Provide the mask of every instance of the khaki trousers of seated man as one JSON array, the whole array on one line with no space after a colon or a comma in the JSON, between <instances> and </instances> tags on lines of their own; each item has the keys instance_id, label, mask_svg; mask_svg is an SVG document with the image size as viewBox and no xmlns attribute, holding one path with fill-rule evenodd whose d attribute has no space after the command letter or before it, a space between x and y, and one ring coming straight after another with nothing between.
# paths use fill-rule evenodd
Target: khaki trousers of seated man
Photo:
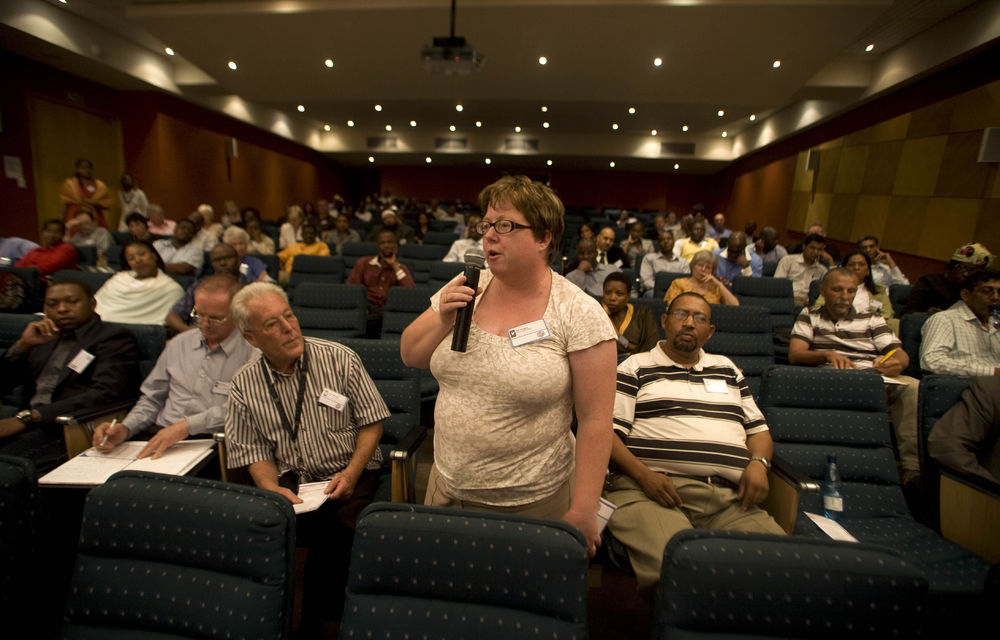
<instances>
[{"instance_id":1,"label":"khaki trousers of seated man","mask_svg":"<svg viewBox=\"0 0 1000 640\"><path fill-rule=\"evenodd\" d=\"M731 488L686 478L672 477L674 485L683 502L681 507L667 508L649 498L631 477L620 474L613 477L610 487L603 496L618 507L608 524L611 533L627 547L632 567L637 577L639 591L651 590L659 581L664 549L668 541L679 531L694 528L743 531L783 535L784 531L767 512L756 506L744 510L741 502L736 501L737 492Z\"/></svg>"},{"instance_id":2,"label":"khaki trousers of seated man","mask_svg":"<svg viewBox=\"0 0 1000 640\"><path fill-rule=\"evenodd\" d=\"M919 476L920 470L918 447L918 429L917 424L919 381L907 376L899 376L895 378L908 384L904 385L886 383L889 417L895 433L899 464L901 471L902 481L904 485L913 479Z\"/></svg>"}]
</instances>

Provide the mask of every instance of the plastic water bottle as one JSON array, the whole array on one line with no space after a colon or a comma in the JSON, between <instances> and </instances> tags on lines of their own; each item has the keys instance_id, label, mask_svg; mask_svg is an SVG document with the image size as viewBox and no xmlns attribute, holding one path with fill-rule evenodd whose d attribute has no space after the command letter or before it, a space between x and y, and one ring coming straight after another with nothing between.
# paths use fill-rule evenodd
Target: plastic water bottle
<instances>
[{"instance_id":1,"label":"plastic water bottle","mask_svg":"<svg viewBox=\"0 0 1000 640\"><path fill-rule=\"evenodd\" d=\"M1000 306L996 305L992 305L991 308L992 322L995 329L1000 330Z\"/></svg>"},{"instance_id":2,"label":"plastic water bottle","mask_svg":"<svg viewBox=\"0 0 1000 640\"><path fill-rule=\"evenodd\" d=\"M842 519L844 510L843 487L835 455L828 455L824 475L824 479L822 485L822 496L824 512L825 516L839 522Z\"/></svg>"}]
</instances>

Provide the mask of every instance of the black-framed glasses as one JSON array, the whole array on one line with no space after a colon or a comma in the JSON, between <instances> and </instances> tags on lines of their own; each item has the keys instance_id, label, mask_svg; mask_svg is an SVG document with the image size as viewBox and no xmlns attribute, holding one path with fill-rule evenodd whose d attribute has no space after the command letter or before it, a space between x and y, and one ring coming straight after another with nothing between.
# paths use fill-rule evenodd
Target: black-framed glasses
<instances>
[{"instance_id":1,"label":"black-framed glasses","mask_svg":"<svg viewBox=\"0 0 1000 640\"><path fill-rule=\"evenodd\" d=\"M193 308L189 315L190 319L197 325L210 326L217 326L222 324L229 320L230 316L219 318L208 316L199 315Z\"/></svg>"},{"instance_id":2,"label":"black-framed glasses","mask_svg":"<svg viewBox=\"0 0 1000 640\"><path fill-rule=\"evenodd\" d=\"M696 325L708 325L710 321L709 317L705 314L700 312L693 312L681 309L675 309L677 310L670 311L668 315L679 322L683 322L690 316Z\"/></svg>"},{"instance_id":3,"label":"black-framed glasses","mask_svg":"<svg viewBox=\"0 0 1000 640\"><path fill-rule=\"evenodd\" d=\"M530 226L517 223L505 219L494 222L482 221L476 224L475 228L477 232L483 235L492 227L498 234L507 234L517 229L530 229Z\"/></svg>"}]
</instances>

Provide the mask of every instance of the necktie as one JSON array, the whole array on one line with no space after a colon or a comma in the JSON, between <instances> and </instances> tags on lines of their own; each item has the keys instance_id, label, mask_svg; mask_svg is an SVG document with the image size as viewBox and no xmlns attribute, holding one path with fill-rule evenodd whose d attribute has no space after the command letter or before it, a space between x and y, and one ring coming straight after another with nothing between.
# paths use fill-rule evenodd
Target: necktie
<instances>
[{"instance_id":1,"label":"necktie","mask_svg":"<svg viewBox=\"0 0 1000 640\"><path fill-rule=\"evenodd\" d=\"M601 250L598 254L598 263L603 264L607 264L606 257L606 253L602 251Z\"/></svg>"}]
</instances>

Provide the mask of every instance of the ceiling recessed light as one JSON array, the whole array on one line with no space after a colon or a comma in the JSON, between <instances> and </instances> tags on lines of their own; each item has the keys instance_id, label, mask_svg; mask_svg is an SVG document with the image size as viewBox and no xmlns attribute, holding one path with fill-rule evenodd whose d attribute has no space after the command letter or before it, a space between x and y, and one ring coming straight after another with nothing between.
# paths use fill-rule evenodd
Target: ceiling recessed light
<instances>
[{"instance_id":1,"label":"ceiling recessed light","mask_svg":"<svg viewBox=\"0 0 1000 640\"><path fill-rule=\"evenodd\" d=\"M382 110L382 105L380 104L375 104L374 106L374 110L377 112L381 112Z\"/></svg>"},{"instance_id":2,"label":"ceiling recessed light","mask_svg":"<svg viewBox=\"0 0 1000 640\"><path fill-rule=\"evenodd\" d=\"M450 124L449 129L451 132L455 132L456 131L456 127L455 125L451 125Z\"/></svg>"},{"instance_id":3,"label":"ceiling recessed light","mask_svg":"<svg viewBox=\"0 0 1000 640\"><path fill-rule=\"evenodd\" d=\"M874 43L870 43L865 47L865 51L868 52L872 52L875 47Z\"/></svg>"},{"instance_id":4,"label":"ceiling recessed light","mask_svg":"<svg viewBox=\"0 0 1000 640\"><path fill-rule=\"evenodd\" d=\"M548 122L543 122L542 127L543 125L543 128L547 129L550 127L550 123Z\"/></svg>"},{"instance_id":5,"label":"ceiling recessed light","mask_svg":"<svg viewBox=\"0 0 1000 640\"><path fill-rule=\"evenodd\" d=\"M236 62L231 60L227 63L228 68L235 71L238 67Z\"/></svg>"},{"instance_id":6,"label":"ceiling recessed light","mask_svg":"<svg viewBox=\"0 0 1000 640\"><path fill-rule=\"evenodd\" d=\"M547 166L552 166L553 162L551 159L548 159L546 162Z\"/></svg>"},{"instance_id":7,"label":"ceiling recessed light","mask_svg":"<svg viewBox=\"0 0 1000 640\"><path fill-rule=\"evenodd\" d=\"M332 59L328 58L324 61L324 65L328 68L332 68L334 66L334 62Z\"/></svg>"},{"instance_id":8,"label":"ceiling recessed light","mask_svg":"<svg viewBox=\"0 0 1000 640\"><path fill-rule=\"evenodd\" d=\"M723 131L721 135L722 138L726 138L728 136L728 132L727 131Z\"/></svg>"},{"instance_id":9,"label":"ceiling recessed light","mask_svg":"<svg viewBox=\"0 0 1000 640\"><path fill-rule=\"evenodd\" d=\"M653 61L653 65L656 67L660 67L662 64L662 58L658 57L655 57Z\"/></svg>"},{"instance_id":10,"label":"ceiling recessed light","mask_svg":"<svg viewBox=\"0 0 1000 640\"><path fill-rule=\"evenodd\" d=\"M657 134L657 130L656 129L652 129L651 131L651 135L654 136L658 135Z\"/></svg>"},{"instance_id":11,"label":"ceiling recessed light","mask_svg":"<svg viewBox=\"0 0 1000 640\"><path fill-rule=\"evenodd\" d=\"M68 4L67 0L59 0L60 3L64 4Z\"/></svg>"},{"instance_id":12,"label":"ceiling recessed light","mask_svg":"<svg viewBox=\"0 0 1000 640\"><path fill-rule=\"evenodd\" d=\"M682 129L683 132L687 132L689 129L688 125L682 125L681 129Z\"/></svg>"},{"instance_id":13,"label":"ceiling recessed light","mask_svg":"<svg viewBox=\"0 0 1000 640\"><path fill-rule=\"evenodd\" d=\"M614 161L610 161L609 163L609 167L612 168L616 167L615 166L615 162Z\"/></svg>"},{"instance_id":14,"label":"ceiling recessed light","mask_svg":"<svg viewBox=\"0 0 1000 640\"><path fill-rule=\"evenodd\" d=\"M755 121L756 119L756 114L750 114L749 119L751 121Z\"/></svg>"},{"instance_id":15,"label":"ceiling recessed light","mask_svg":"<svg viewBox=\"0 0 1000 640\"><path fill-rule=\"evenodd\" d=\"M370 163L374 163L375 162L375 158L373 156L369 156L368 158L368 162Z\"/></svg>"},{"instance_id":16,"label":"ceiling recessed light","mask_svg":"<svg viewBox=\"0 0 1000 640\"><path fill-rule=\"evenodd\" d=\"M719 117L723 117L725 115L725 111L723 109L719 109L717 112L717 116Z\"/></svg>"},{"instance_id":17,"label":"ceiling recessed light","mask_svg":"<svg viewBox=\"0 0 1000 640\"><path fill-rule=\"evenodd\" d=\"M618 130L619 128L619 127L618 123L612 123L611 127L613 131L614 130Z\"/></svg>"},{"instance_id":18,"label":"ceiling recessed light","mask_svg":"<svg viewBox=\"0 0 1000 640\"><path fill-rule=\"evenodd\" d=\"M636 108L634 107L630 107L628 108L628 112L630 115L634 115L636 112Z\"/></svg>"},{"instance_id":19,"label":"ceiling recessed light","mask_svg":"<svg viewBox=\"0 0 1000 640\"><path fill-rule=\"evenodd\" d=\"M348 120L346 123L348 127L353 127L355 126L355 122L352 120Z\"/></svg>"},{"instance_id":20,"label":"ceiling recessed light","mask_svg":"<svg viewBox=\"0 0 1000 640\"><path fill-rule=\"evenodd\" d=\"M432 162L432 158L430 156L426 156L428 157L425 157L425 163L429 164Z\"/></svg>"},{"instance_id":21,"label":"ceiling recessed light","mask_svg":"<svg viewBox=\"0 0 1000 640\"><path fill-rule=\"evenodd\" d=\"M301 113L304 113L305 111L306 110L304 105L300 104L297 106L297 110Z\"/></svg>"},{"instance_id":22,"label":"ceiling recessed light","mask_svg":"<svg viewBox=\"0 0 1000 640\"><path fill-rule=\"evenodd\" d=\"M416 127L417 126L417 122L415 120L411 120L408 124L412 127Z\"/></svg>"},{"instance_id":23,"label":"ceiling recessed light","mask_svg":"<svg viewBox=\"0 0 1000 640\"><path fill-rule=\"evenodd\" d=\"M541 55L538 59L538 63L541 65L546 65L548 61L546 57Z\"/></svg>"},{"instance_id":24,"label":"ceiling recessed light","mask_svg":"<svg viewBox=\"0 0 1000 640\"><path fill-rule=\"evenodd\" d=\"M477 128L481 128L482 126L482 122L477 120L475 123L475 125Z\"/></svg>"},{"instance_id":25,"label":"ceiling recessed light","mask_svg":"<svg viewBox=\"0 0 1000 640\"><path fill-rule=\"evenodd\" d=\"M490 165L492 161L491 160L491 159L487 157L484 161L486 165Z\"/></svg>"},{"instance_id":26,"label":"ceiling recessed light","mask_svg":"<svg viewBox=\"0 0 1000 640\"><path fill-rule=\"evenodd\" d=\"M332 127L330 126L332 125L326 124L324 126L324 131L328 131L327 132L331 131Z\"/></svg>"},{"instance_id":27,"label":"ceiling recessed light","mask_svg":"<svg viewBox=\"0 0 1000 640\"><path fill-rule=\"evenodd\" d=\"M540 108L541 112L545 113L546 112L548 111L548 107L546 105L542 105Z\"/></svg>"},{"instance_id":28,"label":"ceiling recessed light","mask_svg":"<svg viewBox=\"0 0 1000 640\"><path fill-rule=\"evenodd\" d=\"M462 112L464 108L465 107L461 104L456 104L455 109L458 112Z\"/></svg>"},{"instance_id":29,"label":"ceiling recessed light","mask_svg":"<svg viewBox=\"0 0 1000 640\"><path fill-rule=\"evenodd\" d=\"M515 132L520 133L521 131L521 127L519 126L515 126L514 129Z\"/></svg>"},{"instance_id":30,"label":"ceiling recessed light","mask_svg":"<svg viewBox=\"0 0 1000 640\"><path fill-rule=\"evenodd\" d=\"M781 65L781 61L779 60L774 60L772 64L772 67L776 69L780 67Z\"/></svg>"},{"instance_id":31,"label":"ceiling recessed light","mask_svg":"<svg viewBox=\"0 0 1000 640\"><path fill-rule=\"evenodd\" d=\"M678 163L675 163L673 166L674 169L677 170L681 167L680 166Z\"/></svg>"},{"instance_id":32,"label":"ceiling recessed light","mask_svg":"<svg viewBox=\"0 0 1000 640\"><path fill-rule=\"evenodd\" d=\"M392 131L392 127L390 124L386 124L388 125L385 125L385 129L387 132L391 132Z\"/></svg>"},{"instance_id":33,"label":"ceiling recessed light","mask_svg":"<svg viewBox=\"0 0 1000 640\"><path fill-rule=\"evenodd\" d=\"M168 56L174 56L175 54L174 50L170 47L166 47L165 46L164 51Z\"/></svg>"}]
</instances>

